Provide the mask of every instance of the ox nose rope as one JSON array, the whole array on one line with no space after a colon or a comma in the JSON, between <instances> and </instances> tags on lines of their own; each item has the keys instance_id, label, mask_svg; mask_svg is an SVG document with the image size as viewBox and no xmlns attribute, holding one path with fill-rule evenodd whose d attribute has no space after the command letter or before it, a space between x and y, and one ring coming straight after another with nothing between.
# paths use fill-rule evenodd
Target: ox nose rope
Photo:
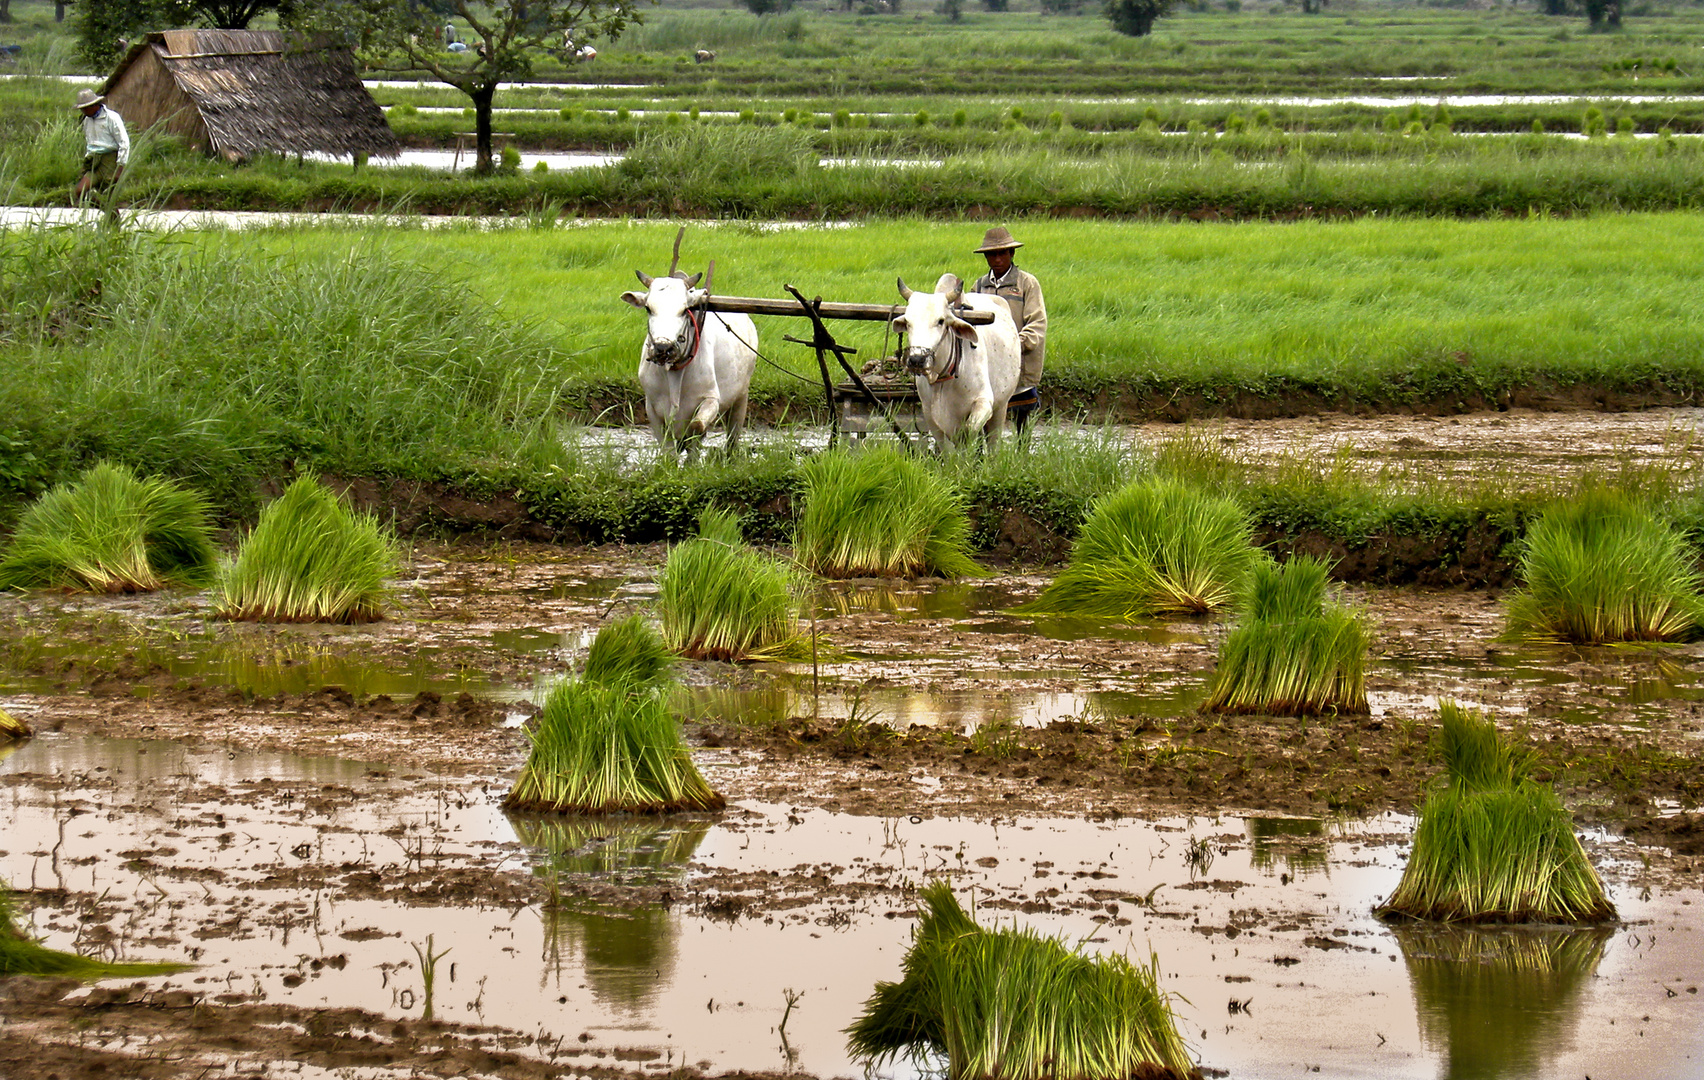
<instances>
[{"instance_id":1,"label":"ox nose rope","mask_svg":"<svg viewBox=\"0 0 1704 1080\"><path fill-rule=\"evenodd\" d=\"M657 348L656 339L651 335L648 323L646 339L648 348L646 359L672 371L680 371L692 363L696 357L702 341L701 314L689 307L685 312L685 325L680 335L671 341L684 353L684 358L672 363L655 359ZM689 337L691 342L690 349L686 344Z\"/></svg>"}]
</instances>

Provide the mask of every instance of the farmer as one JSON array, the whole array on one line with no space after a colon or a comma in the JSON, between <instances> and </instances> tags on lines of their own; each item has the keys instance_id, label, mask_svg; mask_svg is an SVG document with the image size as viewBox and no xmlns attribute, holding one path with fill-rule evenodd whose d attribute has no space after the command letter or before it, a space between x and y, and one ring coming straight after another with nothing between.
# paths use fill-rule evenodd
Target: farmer
<instances>
[{"instance_id":1,"label":"farmer","mask_svg":"<svg viewBox=\"0 0 1704 1080\"><path fill-rule=\"evenodd\" d=\"M982 245L973 250L985 256L989 271L977 280L972 292L998 295L1006 300L1019 332L1021 362L1018 389L1011 399L1008 410L1018 433L1022 434L1029 416L1038 403L1038 385L1043 373L1047 319L1041 285L1035 276L1015 266L1013 260L1014 251L1022 246L1003 225L986 230Z\"/></svg>"},{"instance_id":2,"label":"farmer","mask_svg":"<svg viewBox=\"0 0 1704 1080\"><path fill-rule=\"evenodd\" d=\"M85 145L83 172L74 189L74 201L82 203L92 194L100 194L111 190L121 177L129 156L130 142L126 127L120 115L106 106L104 97L86 89L79 92L76 105L83 117L82 123Z\"/></svg>"}]
</instances>

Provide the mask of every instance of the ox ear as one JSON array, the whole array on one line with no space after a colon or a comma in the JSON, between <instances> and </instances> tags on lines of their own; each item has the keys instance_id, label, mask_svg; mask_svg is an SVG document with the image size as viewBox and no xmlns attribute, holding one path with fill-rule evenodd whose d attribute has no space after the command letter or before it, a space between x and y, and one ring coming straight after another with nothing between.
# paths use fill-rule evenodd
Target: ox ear
<instances>
[{"instance_id":1,"label":"ox ear","mask_svg":"<svg viewBox=\"0 0 1704 1080\"><path fill-rule=\"evenodd\" d=\"M904 282L902 277L896 279L899 293L903 299L909 300L913 292Z\"/></svg>"},{"instance_id":2,"label":"ox ear","mask_svg":"<svg viewBox=\"0 0 1704 1080\"><path fill-rule=\"evenodd\" d=\"M636 275L639 281L648 289L652 286L653 278L640 271L636 271Z\"/></svg>"},{"instance_id":3,"label":"ox ear","mask_svg":"<svg viewBox=\"0 0 1704 1080\"><path fill-rule=\"evenodd\" d=\"M689 308L702 308L708 299L708 291L703 289L695 289L689 288L687 296L687 301L686 306Z\"/></svg>"},{"instance_id":4,"label":"ox ear","mask_svg":"<svg viewBox=\"0 0 1704 1080\"><path fill-rule=\"evenodd\" d=\"M633 306L643 309L647 309L648 294L641 293L634 291L628 291L621 294L621 299Z\"/></svg>"},{"instance_id":5,"label":"ox ear","mask_svg":"<svg viewBox=\"0 0 1704 1080\"><path fill-rule=\"evenodd\" d=\"M908 334L909 330L908 322L903 314L891 320L890 326L894 333L902 335Z\"/></svg>"}]
</instances>

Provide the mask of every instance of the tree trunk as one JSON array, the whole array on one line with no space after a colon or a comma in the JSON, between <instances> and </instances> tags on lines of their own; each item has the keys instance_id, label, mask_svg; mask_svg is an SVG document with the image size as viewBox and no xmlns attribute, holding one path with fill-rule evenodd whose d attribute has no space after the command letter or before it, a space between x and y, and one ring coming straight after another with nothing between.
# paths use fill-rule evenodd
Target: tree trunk
<instances>
[{"instance_id":1,"label":"tree trunk","mask_svg":"<svg viewBox=\"0 0 1704 1080\"><path fill-rule=\"evenodd\" d=\"M481 84L470 93L475 109L476 147L476 172L482 175L493 173L492 142L492 108L496 86L496 81Z\"/></svg>"},{"instance_id":2,"label":"tree trunk","mask_svg":"<svg viewBox=\"0 0 1704 1080\"><path fill-rule=\"evenodd\" d=\"M10 12L10 0L0 0L0 23L12 23L14 20Z\"/></svg>"},{"instance_id":3,"label":"tree trunk","mask_svg":"<svg viewBox=\"0 0 1704 1080\"><path fill-rule=\"evenodd\" d=\"M67 5L65 0L56 0L55 5L55 23L63 23L65 18L65 10Z\"/></svg>"}]
</instances>

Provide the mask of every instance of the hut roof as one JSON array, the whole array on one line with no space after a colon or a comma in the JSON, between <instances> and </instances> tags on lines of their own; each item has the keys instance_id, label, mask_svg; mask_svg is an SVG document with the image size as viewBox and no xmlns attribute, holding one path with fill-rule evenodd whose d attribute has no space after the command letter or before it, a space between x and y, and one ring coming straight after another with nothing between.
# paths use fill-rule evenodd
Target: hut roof
<instances>
[{"instance_id":1,"label":"hut roof","mask_svg":"<svg viewBox=\"0 0 1704 1080\"><path fill-rule=\"evenodd\" d=\"M150 51L199 112L215 153L314 152L392 157L400 153L400 145L356 73L351 53L323 36L311 37L272 30L200 30L156 31L130 47L100 92L109 94L138 60Z\"/></svg>"}]
</instances>

